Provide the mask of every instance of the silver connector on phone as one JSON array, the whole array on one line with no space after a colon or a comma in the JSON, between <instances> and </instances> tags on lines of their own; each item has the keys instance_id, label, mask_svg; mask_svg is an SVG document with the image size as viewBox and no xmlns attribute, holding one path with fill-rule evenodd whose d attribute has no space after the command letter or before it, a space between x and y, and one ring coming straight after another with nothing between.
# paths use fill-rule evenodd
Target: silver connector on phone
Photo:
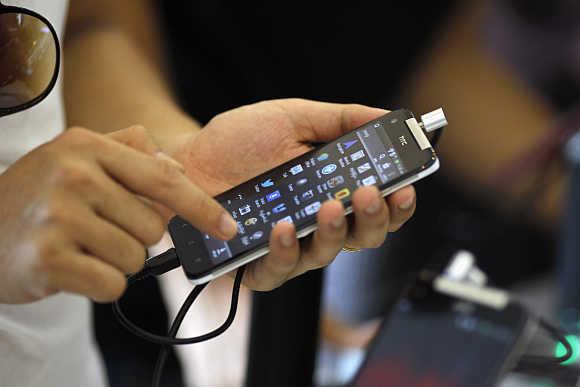
<instances>
[{"instance_id":1,"label":"silver connector on phone","mask_svg":"<svg viewBox=\"0 0 580 387\"><path fill-rule=\"evenodd\" d=\"M425 132L429 133L441 128L447 126L448 122L446 118L442 108L437 109L432 111L421 116L421 121L419 124Z\"/></svg>"}]
</instances>

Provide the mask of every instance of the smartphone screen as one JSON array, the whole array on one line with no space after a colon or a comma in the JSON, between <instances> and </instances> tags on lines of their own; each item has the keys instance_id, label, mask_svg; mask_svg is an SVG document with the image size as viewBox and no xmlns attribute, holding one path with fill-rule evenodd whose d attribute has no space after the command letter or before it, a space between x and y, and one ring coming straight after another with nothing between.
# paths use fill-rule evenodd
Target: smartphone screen
<instances>
[{"instance_id":1,"label":"smartphone screen","mask_svg":"<svg viewBox=\"0 0 580 387\"><path fill-rule=\"evenodd\" d=\"M217 201L230 212L237 223L238 235L227 242L215 239L206 234L200 234L197 242L189 236L179 237L181 227L173 221L170 230L178 251L183 244L178 241L184 238L190 238L191 243L202 244L206 257L197 256L191 261L182 263L187 274L206 272L244 253L267 246L272 229L279 222L294 223L299 235L306 227L315 225L316 215L324 201L331 199L341 199L347 209L350 205L352 194L358 187L372 185L382 187L391 185L435 163L436 159L432 149L420 149L404 121L414 116L405 110L392 112L357 129L328 144L319 147L285 164L271 170L216 197ZM186 228L188 223L181 219L176 221Z\"/></svg>"},{"instance_id":2,"label":"smartphone screen","mask_svg":"<svg viewBox=\"0 0 580 387\"><path fill-rule=\"evenodd\" d=\"M294 164L289 167L264 176L262 180L241 186L218 197L219 202L232 214L238 225L238 236L227 242L220 241L204 235L205 245L215 260L224 260L255 247L268 240L270 232L276 223L283 221L299 225L307 223L315 217L323 202L329 199L347 199L357 187L364 185L372 185L394 179L407 171L390 141L386 143L379 138L377 131L382 129L378 123L373 126L361 129L342 138L340 142L330 144L295 160Z\"/></svg>"},{"instance_id":3,"label":"smartphone screen","mask_svg":"<svg viewBox=\"0 0 580 387\"><path fill-rule=\"evenodd\" d=\"M439 387L488 387L494 385L517 345L526 325L527 313L520 306L510 305L500 310L457 300L446 296L435 294L419 302L404 298L398 303L381 328L353 385L357 387L383 386L398 387L420 386Z\"/></svg>"}]
</instances>

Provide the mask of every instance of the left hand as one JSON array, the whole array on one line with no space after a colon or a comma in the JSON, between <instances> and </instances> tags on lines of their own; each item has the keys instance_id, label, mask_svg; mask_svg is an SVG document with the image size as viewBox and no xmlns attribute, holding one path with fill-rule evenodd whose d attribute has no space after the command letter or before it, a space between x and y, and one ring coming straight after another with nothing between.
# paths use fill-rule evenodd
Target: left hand
<instances>
[{"instance_id":1,"label":"left hand","mask_svg":"<svg viewBox=\"0 0 580 387\"><path fill-rule=\"evenodd\" d=\"M231 110L216 116L199 132L187 139L174 157L184 165L188 176L200 187L212 196L218 194L302 154L312 149L311 143L328 142L388 112L381 109L352 104L338 104L317 102L298 99L284 99L257 103ZM273 229L270 240L270 254L249 264L244 277L245 284L255 290L269 290L302 273L328 265L340 251L345 244L354 248L376 248L383 243L389 231L395 231L411 217L415 208L415 192L412 186L403 188L383 199L375 186L359 188L353 195L354 220L349 226L344 216L342 203L336 199L324 203L317 215L318 229L310 238L299 244L294 226L288 223L280 223Z\"/></svg>"}]
</instances>

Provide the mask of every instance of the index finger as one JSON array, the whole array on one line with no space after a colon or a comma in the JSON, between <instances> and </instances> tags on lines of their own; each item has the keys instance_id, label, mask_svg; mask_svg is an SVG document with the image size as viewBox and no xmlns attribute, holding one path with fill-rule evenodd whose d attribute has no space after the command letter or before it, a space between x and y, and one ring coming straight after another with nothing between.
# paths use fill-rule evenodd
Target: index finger
<instances>
[{"instance_id":1,"label":"index finger","mask_svg":"<svg viewBox=\"0 0 580 387\"><path fill-rule=\"evenodd\" d=\"M121 184L131 191L161 204L176 212L200 230L220 239L230 239L237 233L237 225L229 213L216 201L189 180L177 163L169 161L162 153L150 155L124 145L110 139L104 139L101 150L96 153L98 161L105 171Z\"/></svg>"}]
</instances>

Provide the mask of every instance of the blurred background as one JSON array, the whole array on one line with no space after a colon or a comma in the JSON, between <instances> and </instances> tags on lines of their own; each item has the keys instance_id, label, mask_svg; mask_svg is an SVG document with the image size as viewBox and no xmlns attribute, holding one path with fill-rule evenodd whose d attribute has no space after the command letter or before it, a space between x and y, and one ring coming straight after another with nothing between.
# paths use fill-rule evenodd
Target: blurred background
<instances>
[{"instance_id":1,"label":"blurred background","mask_svg":"<svg viewBox=\"0 0 580 387\"><path fill-rule=\"evenodd\" d=\"M580 302L578 226L580 219L580 151L572 137L580 127L580 2L573 0L388 1L320 2L297 0L290 3L260 1L150 1L162 30L168 70L183 109L203 123L225 110L264 99L297 97L336 102L358 103L390 109L405 107L419 114L444 106L449 122L438 148L443 168L435 175L417 185L418 205L414 218L379 249L355 254L341 254L325 272L314 272L267 294L244 294L237 324L219 340L177 350L166 371L166 386L219 386L266 385L273 374L285 381L276 386L294 385L303 375L311 375L315 386L339 386L351 380L378 325L416 272L425 265L444 264L457 249L471 250L494 285L512 289L532 307L575 332L580 331ZM107 306L95 305L97 337L107 363L112 386L142 386L149 382L158 348L134 339L117 326ZM189 288L181 272L172 272L158 283L144 284L128 293L127 312L145 326L162 332ZM184 336L219 324L227 313L231 283L227 280L212 284L184 328ZM505 386L533 385L531 381L511 378ZM556 386L555 382L543 381L545 386Z\"/></svg>"}]
</instances>

